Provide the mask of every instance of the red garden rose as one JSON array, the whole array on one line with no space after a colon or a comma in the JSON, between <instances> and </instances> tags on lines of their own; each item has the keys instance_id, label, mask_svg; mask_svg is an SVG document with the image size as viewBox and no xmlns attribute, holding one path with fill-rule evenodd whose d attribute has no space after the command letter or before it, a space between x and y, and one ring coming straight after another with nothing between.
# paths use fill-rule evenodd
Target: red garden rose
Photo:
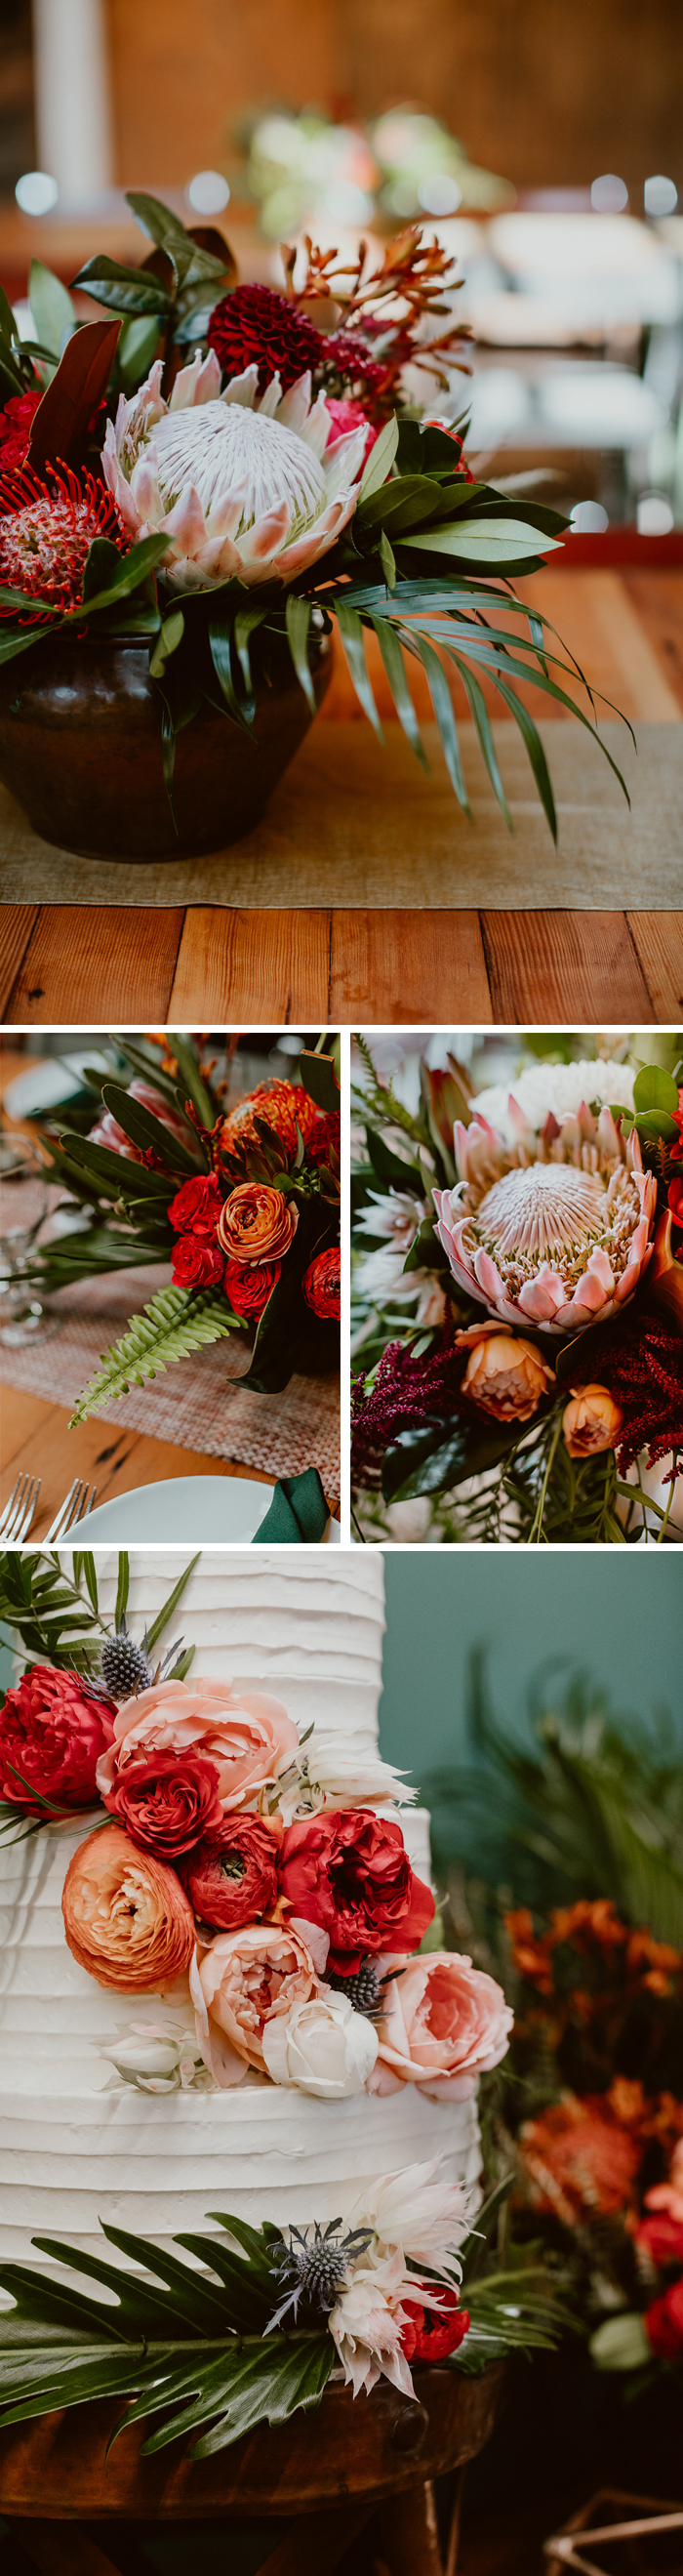
<instances>
[{"instance_id":1,"label":"red garden rose","mask_svg":"<svg viewBox=\"0 0 683 2576\"><path fill-rule=\"evenodd\" d=\"M184 1287L205 1286L219 1283L223 1275L224 1263L222 1254L217 1245L204 1240L192 1233L181 1236L172 1251L172 1275L174 1283Z\"/></svg>"},{"instance_id":2,"label":"red garden rose","mask_svg":"<svg viewBox=\"0 0 683 2576\"><path fill-rule=\"evenodd\" d=\"M645 2314L644 2323L651 2347L657 2357L666 2360L678 2360L683 2354L683 2275L663 2296L654 2302Z\"/></svg>"},{"instance_id":3,"label":"red garden rose","mask_svg":"<svg viewBox=\"0 0 683 2576\"><path fill-rule=\"evenodd\" d=\"M335 1248L319 1253L310 1264L302 1280L303 1295L308 1305L317 1316L324 1320L338 1320L340 1316L340 1249Z\"/></svg>"},{"instance_id":4,"label":"red garden rose","mask_svg":"<svg viewBox=\"0 0 683 2576\"><path fill-rule=\"evenodd\" d=\"M470 2324L470 2315L459 2307L457 2290L434 2285L440 2300L440 2311L423 2307L419 2301L401 2299L401 2313L405 2321L401 2333L401 2347L409 2363L416 2362L438 2363L457 2350L467 2334Z\"/></svg>"},{"instance_id":5,"label":"red garden rose","mask_svg":"<svg viewBox=\"0 0 683 2576\"><path fill-rule=\"evenodd\" d=\"M92 1695L78 1676L41 1665L32 1666L16 1688L9 1689L0 1716L0 1792L7 1801L49 1819L49 1808L87 1807L97 1799L95 1764L113 1740L116 1705L109 1697Z\"/></svg>"},{"instance_id":6,"label":"red garden rose","mask_svg":"<svg viewBox=\"0 0 683 2576\"><path fill-rule=\"evenodd\" d=\"M144 1763L131 1762L118 1776L103 1801L137 1846L154 1854L160 1860L173 1861L177 1855L187 1852L206 1833L222 1824L223 1810L217 1791L217 1766L198 1753L159 1749Z\"/></svg>"},{"instance_id":7,"label":"red garden rose","mask_svg":"<svg viewBox=\"0 0 683 2576\"><path fill-rule=\"evenodd\" d=\"M330 1964L349 1976L356 1973L364 1954L416 1950L436 1910L431 1892L412 1872L399 1824L363 1808L319 1815L293 1824L284 1835L279 1883L295 1917L320 1925L330 1936Z\"/></svg>"},{"instance_id":8,"label":"red garden rose","mask_svg":"<svg viewBox=\"0 0 683 2576\"><path fill-rule=\"evenodd\" d=\"M212 1241L215 1237L223 1203L223 1197L215 1175L197 1175L183 1183L173 1200L169 1203L168 1214L174 1230L183 1235L192 1235L203 1241Z\"/></svg>"},{"instance_id":9,"label":"red garden rose","mask_svg":"<svg viewBox=\"0 0 683 2576\"><path fill-rule=\"evenodd\" d=\"M259 1320L281 1271L281 1263L269 1264L265 1262L256 1263L248 1269L238 1261L228 1261L225 1267L224 1280L224 1289L234 1312L242 1316Z\"/></svg>"},{"instance_id":10,"label":"red garden rose","mask_svg":"<svg viewBox=\"0 0 683 2576\"><path fill-rule=\"evenodd\" d=\"M278 1891L277 1854L282 1829L251 1815L222 1815L220 1829L208 1831L181 1867L180 1875L197 1915L211 1927L232 1930L256 1921L274 1907Z\"/></svg>"}]
</instances>

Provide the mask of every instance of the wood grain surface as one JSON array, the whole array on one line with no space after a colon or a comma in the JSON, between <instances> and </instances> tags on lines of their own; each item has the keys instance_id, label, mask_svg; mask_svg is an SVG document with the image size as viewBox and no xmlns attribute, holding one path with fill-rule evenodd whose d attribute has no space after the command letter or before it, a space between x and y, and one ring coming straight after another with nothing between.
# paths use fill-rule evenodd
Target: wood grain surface
<instances>
[{"instance_id":1,"label":"wood grain surface","mask_svg":"<svg viewBox=\"0 0 683 2576\"><path fill-rule=\"evenodd\" d=\"M566 912L361 910L344 906L342 883L339 907L257 912L207 907L156 909L8 904L0 913L0 1017L12 1025L161 1024L172 1019L201 1025L425 1020L488 1023L624 1021L646 1025L678 1018L683 1004L683 914L646 911ZM547 616L598 692L635 722L668 723L683 716L683 573L676 569L549 569L519 590ZM363 720L343 664L338 667L319 724ZM386 682L371 645L370 658L382 720L392 722ZM536 714L547 713L547 702L532 690L528 700ZM421 715L424 675L417 671L413 692ZM485 694L502 715L489 683Z\"/></svg>"},{"instance_id":2,"label":"wood grain surface","mask_svg":"<svg viewBox=\"0 0 683 2576\"><path fill-rule=\"evenodd\" d=\"M95 1418L69 1430L69 1408L2 1384L2 1460L0 1468L0 1510L8 1500L20 1471L41 1479L40 1501L30 1531L31 1543L42 1541L75 1477L80 1477L96 1489L97 1505L144 1486L176 1478L212 1476L244 1478L271 1486L274 1479L253 1466L214 1457Z\"/></svg>"}]
</instances>

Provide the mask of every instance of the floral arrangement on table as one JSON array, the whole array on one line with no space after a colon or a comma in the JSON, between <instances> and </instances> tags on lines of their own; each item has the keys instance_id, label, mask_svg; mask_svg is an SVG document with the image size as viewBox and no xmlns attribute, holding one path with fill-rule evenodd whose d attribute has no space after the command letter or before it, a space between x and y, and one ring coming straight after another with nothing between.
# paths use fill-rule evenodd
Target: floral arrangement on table
<instances>
[{"instance_id":1,"label":"floral arrangement on table","mask_svg":"<svg viewBox=\"0 0 683 2576\"><path fill-rule=\"evenodd\" d=\"M168 1032L160 1045L146 1047L125 1035L113 1040L112 1079L93 1069L88 1077L101 1092L102 1112L87 1137L74 1130L42 1138L46 1171L84 1211L84 1226L35 1249L29 1272L46 1293L96 1274L172 1261L172 1285L160 1289L107 1355L75 1407L74 1422L185 1356L231 1333L253 1334L253 1350L241 1384L267 1394L284 1389L295 1367L337 1366L340 1305L340 1115L333 1040L320 1039L319 1051L303 1050L298 1081L268 1079L227 1109L205 1048L178 1032Z\"/></svg>"},{"instance_id":2,"label":"floral arrangement on table","mask_svg":"<svg viewBox=\"0 0 683 2576\"><path fill-rule=\"evenodd\" d=\"M418 1949L434 1918L433 1894L410 1868L396 1807L412 1795L380 1758L357 1757L316 1724L302 1741L283 1704L237 1681L186 1680L193 1650L153 1671L149 1653L188 1579L190 1567L141 1646L127 1633L128 1557L121 1556L114 1628L97 1651L86 1643L87 1670L30 1662L0 1711L0 1777L5 1835L39 1833L83 1815L84 1838L66 1868L63 1895L64 1936L76 1961L106 1990L154 1997L155 2018L139 2018L101 2049L115 2084L156 2096L265 2080L335 2104L363 2090L387 2092L413 2082L444 2101L474 2094L480 2070L497 2065L507 2049L512 2016L497 1983L462 1956ZM460 2305L461 2245L469 2233L467 2195L438 2176L438 2161L377 2178L328 2225L253 2230L228 2213L212 2213L224 2236L179 2235L175 2241L200 2258L201 2272L115 2225L103 2235L146 2273L143 2281L50 2239L33 2240L52 2260L105 2282L119 2300L115 2314L17 2262L0 2265L0 2282L16 2305L0 2322L1 2424L114 2392L136 2400L125 2421L162 2414L145 2447L154 2451L186 2430L201 2430L194 2457L227 2445L253 2424L317 2403L334 2367L356 2394L385 2376L408 2397L416 2395L410 2365L453 2359L468 2344L463 2366L476 2369L510 2349L554 2340L554 2300L541 2265L510 2255L505 2272L482 2269L488 2227L502 2196L496 2191L471 2243L467 2310ZM77 1555L65 1591L57 1559L48 1578L22 1563L20 1634L51 1618L58 1652L67 1653L83 1571L98 1622L94 1560Z\"/></svg>"},{"instance_id":3,"label":"floral arrangement on table","mask_svg":"<svg viewBox=\"0 0 683 2576\"><path fill-rule=\"evenodd\" d=\"M526 1064L513 1086L473 1096L466 1072L453 1058L440 1072L422 1063L420 1106L413 1112L377 1072L369 1044L358 1038L363 1077L354 1097L365 1149L354 1170L356 1346L363 1363L353 1391L353 1476L360 1509L368 1508L367 1535L374 1534L373 1494L386 1506L424 1496L457 1495L453 1534L484 1542L623 1543L653 1526L660 1537L682 1536L672 1512L674 1483L683 1445L683 1071L595 1060ZM666 1461L667 1497L660 1503L642 1484L642 1468Z\"/></svg>"},{"instance_id":4,"label":"floral arrangement on table","mask_svg":"<svg viewBox=\"0 0 683 2576\"><path fill-rule=\"evenodd\" d=\"M553 649L548 622L516 601L508 577L537 570L567 523L547 506L504 494L470 473L453 420L432 417L440 396L449 408L452 372L465 366L463 329L453 320L450 255L415 224L403 230L375 269L363 243L353 265L309 244L306 275L295 289L296 252L286 253L286 291L237 282L232 252L215 228L185 228L168 208L149 194L129 192L128 204L152 247L139 267L122 265L100 251L87 260L73 284L111 317L85 323L62 283L34 261L28 283L37 337L21 343L8 299L0 299L0 665L35 650L54 636L79 646L99 637L146 643L159 716L159 758L172 808L177 743L207 706L258 741L258 709L287 650L311 716L317 711L312 662L335 620L362 709L382 738L365 655L365 634L375 634L398 716L417 758L427 765L406 672L411 658L423 664L451 783L463 811L469 810L447 664L462 685L493 791L510 822L481 681L487 676L519 726L551 831L557 832L553 794L541 738L517 687L529 683L596 730L574 700L584 676Z\"/></svg>"}]
</instances>

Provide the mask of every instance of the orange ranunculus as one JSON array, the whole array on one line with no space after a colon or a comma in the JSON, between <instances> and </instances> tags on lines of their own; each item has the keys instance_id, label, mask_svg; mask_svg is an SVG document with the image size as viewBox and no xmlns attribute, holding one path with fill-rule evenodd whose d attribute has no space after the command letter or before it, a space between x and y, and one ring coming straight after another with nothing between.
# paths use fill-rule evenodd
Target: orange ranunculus
<instances>
[{"instance_id":1,"label":"orange ranunculus","mask_svg":"<svg viewBox=\"0 0 683 2576\"><path fill-rule=\"evenodd\" d=\"M583 1385L573 1396L563 1412L563 1436L569 1456L574 1459L580 1459L615 1448L623 1428L624 1417L622 1409L614 1400L608 1388L598 1383Z\"/></svg>"},{"instance_id":2,"label":"orange ranunculus","mask_svg":"<svg viewBox=\"0 0 683 2576\"><path fill-rule=\"evenodd\" d=\"M100 1985L127 1993L171 1987L189 1967L194 1947L194 1920L190 1902L174 1870L136 1847L117 1824L93 1832L72 1857L65 1879L62 1901L66 1940L75 1959Z\"/></svg>"},{"instance_id":3,"label":"orange ranunculus","mask_svg":"<svg viewBox=\"0 0 683 2576\"><path fill-rule=\"evenodd\" d=\"M230 1260L246 1264L266 1260L282 1260L290 1248L298 1223L298 1212L282 1192L269 1185L250 1181L236 1187L224 1203L218 1227L218 1240Z\"/></svg>"}]
</instances>

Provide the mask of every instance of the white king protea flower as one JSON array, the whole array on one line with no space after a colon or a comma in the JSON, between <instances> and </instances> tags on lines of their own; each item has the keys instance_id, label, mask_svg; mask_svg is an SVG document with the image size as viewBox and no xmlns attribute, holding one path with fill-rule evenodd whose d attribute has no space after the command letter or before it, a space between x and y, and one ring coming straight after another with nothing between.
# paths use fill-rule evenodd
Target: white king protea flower
<instances>
[{"instance_id":1,"label":"white king protea flower","mask_svg":"<svg viewBox=\"0 0 683 2576\"><path fill-rule=\"evenodd\" d=\"M258 367L252 364L220 391L220 366L214 351L202 362L200 354L177 375L168 405L161 394L161 361L132 399L120 398L115 425L109 421L103 452L103 473L127 527L136 541L166 528L170 547L163 561L170 582L180 590L208 589L234 575L249 585L276 579L289 583L331 547L355 509L364 460L365 426L339 439L321 394L312 406L310 372L301 376L283 396L279 375L273 378L258 402Z\"/></svg>"},{"instance_id":2,"label":"white king protea flower","mask_svg":"<svg viewBox=\"0 0 683 2576\"><path fill-rule=\"evenodd\" d=\"M540 1135L530 1130L518 1112L517 1142L508 1143L480 1117L453 1132L459 1182L455 1189L433 1193L438 1215L436 1230L459 1286L509 1323L533 1322L540 1330L555 1334L577 1332L621 1307L632 1294L651 1256L656 1199L655 1177L644 1173L637 1131L625 1142L606 1106L596 1120L584 1103L558 1121L551 1111Z\"/></svg>"}]
</instances>

